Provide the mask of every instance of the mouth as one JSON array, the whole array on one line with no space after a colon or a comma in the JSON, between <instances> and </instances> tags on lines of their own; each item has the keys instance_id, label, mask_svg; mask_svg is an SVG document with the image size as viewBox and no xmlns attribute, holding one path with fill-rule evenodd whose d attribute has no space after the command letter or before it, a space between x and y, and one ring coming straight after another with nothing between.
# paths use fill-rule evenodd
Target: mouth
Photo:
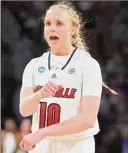
<instances>
[{"instance_id":1,"label":"mouth","mask_svg":"<svg viewBox=\"0 0 128 153\"><path fill-rule=\"evenodd\" d=\"M52 42L55 41L59 40L59 37L55 36L50 36L49 38Z\"/></svg>"}]
</instances>

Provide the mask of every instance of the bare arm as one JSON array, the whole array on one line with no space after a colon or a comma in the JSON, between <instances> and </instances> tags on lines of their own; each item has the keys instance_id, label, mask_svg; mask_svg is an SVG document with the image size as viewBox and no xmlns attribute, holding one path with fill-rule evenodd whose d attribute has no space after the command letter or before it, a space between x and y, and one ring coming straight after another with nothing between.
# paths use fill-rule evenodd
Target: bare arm
<instances>
[{"instance_id":1,"label":"bare arm","mask_svg":"<svg viewBox=\"0 0 128 153\"><path fill-rule=\"evenodd\" d=\"M20 107L19 105L21 115L25 117L33 114L37 110L38 104L40 101L41 97L39 95L39 91L35 93L34 94L34 89L31 87L23 87L21 88L20 97Z\"/></svg>"},{"instance_id":2,"label":"bare arm","mask_svg":"<svg viewBox=\"0 0 128 153\"><path fill-rule=\"evenodd\" d=\"M48 82L48 83L43 86L45 87L43 87L38 91L35 93L33 88L31 87L26 87L22 88L24 87L21 88L20 97L20 111L21 115L25 117L26 116L33 115L31 114L35 113L38 107L38 103L39 105L40 100L46 97L53 96L51 95L55 94L55 92L61 88L63 87L60 85L58 85L52 82Z\"/></svg>"},{"instance_id":3,"label":"bare arm","mask_svg":"<svg viewBox=\"0 0 128 153\"><path fill-rule=\"evenodd\" d=\"M96 120L96 118L98 113L100 102L100 98L95 96L84 96L81 101L80 107L80 111L78 115L72 118L61 123L56 124L42 129L36 132L39 132L42 138L52 136L68 135L80 132L84 130L86 130L93 127Z\"/></svg>"},{"instance_id":4,"label":"bare arm","mask_svg":"<svg viewBox=\"0 0 128 153\"><path fill-rule=\"evenodd\" d=\"M91 59L91 60L87 61L90 62L85 64L86 66L83 72L83 80L82 93L82 97L80 103L79 110L77 115L67 120L57 124L52 125L48 127L43 128L35 132L24 137L20 144L20 145L22 149L26 148L30 150L34 147L32 146L36 144L46 137L58 136L65 135L69 135L83 131L94 127L94 124L96 120L99 109L101 96L102 88L102 80L100 68L97 62L96 61ZM30 147L27 147L29 143Z\"/></svg>"},{"instance_id":5,"label":"bare arm","mask_svg":"<svg viewBox=\"0 0 128 153\"><path fill-rule=\"evenodd\" d=\"M40 96L39 98L38 93L35 93L34 90L33 85L34 87L33 78L33 73L34 75L33 66L34 68L37 60L37 58L34 59L32 59L26 66L23 73L22 80L22 87L20 93L20 102L19 107L21 115L25 117L33 114L36 110L38 106L39 100L40 102Z\"/></svg>"},{"instance_id":6,"label":"bare arm","mask_svg":"<svg viewBox=\"0 0 128 153\"><path fill-rule=\"evenodd\" d=\"M20 144L20 147L24 150L32 150L35 146L35 145L46 137L59 136L66 135L70 135L76 133L78 133L84 130L86 130L93 127L96 120L97 115L98 113L100 102L100 98L96 96L83 96L80 105L80 110L77 116L73 117L72 118L65 121L64 122L53 125L52 125L48 127L43 128L35 132L25 136L22 140Z\"/></svg>"}]
</instances>

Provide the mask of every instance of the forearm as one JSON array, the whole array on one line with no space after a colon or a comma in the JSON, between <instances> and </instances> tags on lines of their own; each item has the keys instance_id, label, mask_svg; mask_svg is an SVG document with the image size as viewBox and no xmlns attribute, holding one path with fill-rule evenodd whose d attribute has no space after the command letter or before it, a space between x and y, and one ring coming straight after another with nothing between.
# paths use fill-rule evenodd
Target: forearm
<instances>
[{"instance_id":1,"label":"forearm","mask_svg":"<svg viewBox=\"0 0 128 153\"><path fill-rule=\"evenodd\" d=\"M31 87L25 87L21 89L20 98L20 112L22 116L27 116L32 115L36 111L38 107L38 102L39 104L40 100L46 97L49 97L53 95L59 87L58 85L52 82L48 82L48 83L44 85L44 87L39 90L40 91L34 92L34 89Z\"/></svg>"},{"instance_id":2,"label":"forearm","mask_svg":"<svg viewBox=\"0 0 128 153\"><path fill-rule=\"evenodd\" d=\"M25 117L28 116L33 115L31 114L35 113L36 109L37 110L39 102L40 102L41 97L39 95L39 91L37 92L32 94L26 97L21 99L20 102L20 111L21 115Z\"/></svg>"},{"instance_id":3,"label":"forearm","mask_svg":"<svg viewBox=\"0 0 128 153\"><path fill-rule=\"evenodd\" d=\"M42 137L57 136L64 135L69 135L80 132L89 128L92 128L93 124L92 126L92 123L91 123L84 118L79 115L77 116L72 118L68 120L61 123L56 124L42 129L40 129L40 134L41 132Z\"/></svg>"}]
</instances>

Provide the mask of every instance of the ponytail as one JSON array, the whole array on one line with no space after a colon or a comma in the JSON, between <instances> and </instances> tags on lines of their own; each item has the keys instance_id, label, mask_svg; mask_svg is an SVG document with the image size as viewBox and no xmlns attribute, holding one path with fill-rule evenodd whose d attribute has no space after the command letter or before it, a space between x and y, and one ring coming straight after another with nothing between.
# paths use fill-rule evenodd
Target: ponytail
<instances>
[{"instance_id":1,"label":"ponytail","mask_svg":"<svg viewBox=\"0 0 128 153\"><path fill-rule=\"evenodd\" d=\"M104 87L110 91L113 95L118 95L118 93L114 90L109 87L103 82L102 84L103 86Z\"/></svg>"}]
</instances>

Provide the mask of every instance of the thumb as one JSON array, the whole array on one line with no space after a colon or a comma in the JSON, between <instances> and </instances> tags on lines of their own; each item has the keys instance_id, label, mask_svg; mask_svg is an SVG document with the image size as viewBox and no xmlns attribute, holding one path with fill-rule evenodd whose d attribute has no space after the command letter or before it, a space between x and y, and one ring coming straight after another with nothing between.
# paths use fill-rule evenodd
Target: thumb
<instances>
[{"instance_id":1,"label":"thumb","mask_svg":"<svg viewBox=\"0 0 128 153\"><path fill-rule=\"evenodd\" d=\"M58 85L58 90L62 89L64 87L62 85Z\"/></svg>"}]
</instances>

